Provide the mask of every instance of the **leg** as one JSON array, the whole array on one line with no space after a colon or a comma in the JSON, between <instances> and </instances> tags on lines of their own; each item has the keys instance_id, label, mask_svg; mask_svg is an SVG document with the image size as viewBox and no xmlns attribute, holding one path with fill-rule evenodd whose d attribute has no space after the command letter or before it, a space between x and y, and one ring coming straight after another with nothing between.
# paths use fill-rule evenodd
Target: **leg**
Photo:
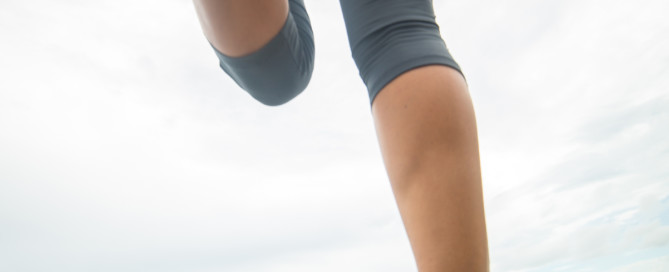
<instances>
[{"instance_id":1,"label":"leg","mask_svg":"<svg viewBox=\"0 0 669 272\"><path fill-rule=\"evenodd\" d=\"M276 106L287 102L302 92L309 83L313 69L314 57L313 35L309 18L302 0L193 0L205 35L220 60L220 66L238 85L263 104Z\"/></svg>"},{"instance_id":2,"label":"leg","mask_svg":"<svg viewBox=\"0 0 669 272\"><path fill-rule=\"evenodd\" d=\"M488 254L476 126L474 112L464 79L457 71L444 66L426 66L406 72L387 85L373 102L372 109L378 137L387 171L400 212L413 249L420 272L445 271L488 271Z\"/></svg>"},{"instance_id":3,"label":"leg","mask_svg":"<svg viewBox=\"0 0 669 272\"><path fill-rule=\"evenodd\" d=\"M420 272L455 271L488 271L488 253L475 118L472 105L464 79L440 36L434 17L431 0L340 0L346 23L351 49L362 78L368 89L379 142L390 181Z\"/></svg>"}]
</instances>

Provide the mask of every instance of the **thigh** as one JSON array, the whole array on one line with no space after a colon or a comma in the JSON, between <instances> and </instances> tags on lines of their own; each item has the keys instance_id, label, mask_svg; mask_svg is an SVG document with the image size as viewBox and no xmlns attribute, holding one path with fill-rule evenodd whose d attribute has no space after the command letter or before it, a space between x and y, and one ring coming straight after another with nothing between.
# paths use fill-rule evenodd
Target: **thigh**
<instances>
[{"instance_id":1,"label":"thigh","mask_svg":"<svg viewBox=\"0 0 669 272\"><path fill-rule=\"evenodd\" d=\"M243 56L258 50L271 40L280 30L287 18L289 9L288 0L194 0L194 4L204 33L208 40L221 52L232 57Z\"/></svg>"}]
</instances>

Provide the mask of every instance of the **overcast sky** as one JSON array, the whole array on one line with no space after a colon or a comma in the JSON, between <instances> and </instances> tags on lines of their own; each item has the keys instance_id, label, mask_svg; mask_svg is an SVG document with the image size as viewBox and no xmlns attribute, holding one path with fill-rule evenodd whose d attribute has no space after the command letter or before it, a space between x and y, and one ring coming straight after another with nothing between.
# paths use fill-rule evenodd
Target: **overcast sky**
<instances>
[{"instance_id":1,"label":"overcast sky","mask_svg":"<svg viewBox=\"0 0 669 272\"><path fill-rule=\"evenodd\" d=\"M0 271L197 271L361 271L397 272L416 271L411 250L394 201L378 148L366 91L351 57L338 0L305 0L315 31L316 61L312 82L302 95L281 107L267 107L252 99L219 69L217 58L202 34L190 0L106 1L35 1L1 0L0 5ZM662 0L619 1L437 0L433 2L443 37L467 76L478 120L492 271L667 271L669 267L669 55L669 2Z\"/></svg>"}]
</instances>

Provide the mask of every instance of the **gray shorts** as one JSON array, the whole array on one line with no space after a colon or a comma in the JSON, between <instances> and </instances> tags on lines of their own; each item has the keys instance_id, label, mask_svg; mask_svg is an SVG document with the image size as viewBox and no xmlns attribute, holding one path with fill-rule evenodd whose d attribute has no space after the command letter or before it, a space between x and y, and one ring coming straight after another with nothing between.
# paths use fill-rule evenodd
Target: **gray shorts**
<instances>
[{"instance_id":1,"label":"gray shorts","mask_svg":"<svg viewBox=\"0 0 669 272\"><path fill-rule=\"evenodd\" d=\"M383 87L395 78L408 70L422 66L436 64L451 67L461 73L460 67L453 59L440 35L439 28L436 22L431 0L339 0L344 17L352 55L363 81L367 87L371 105L376 96ZM302 92L308 85L313 70L314 58L314 41L309 17L302 0L289 0L290 11L287 20L278 34L267 44L257 51L242 57L230 57L223 54L212 45L220 61L220 66L238 85L263 104L270 105L280 105L289 101Z\"/></svg>"}]
</instances>

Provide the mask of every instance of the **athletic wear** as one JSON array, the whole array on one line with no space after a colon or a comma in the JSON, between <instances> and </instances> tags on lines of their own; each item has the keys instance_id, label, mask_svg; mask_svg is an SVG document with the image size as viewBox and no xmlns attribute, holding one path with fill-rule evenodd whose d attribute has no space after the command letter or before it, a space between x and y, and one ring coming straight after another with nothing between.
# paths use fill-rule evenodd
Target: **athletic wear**
<instances>
[{"instance_id":1,"label":"athletic wear","mask_svg":"<svg viewBox=\"0 0 669 272\"><path fill-rule=\"evenodd\" d=\"M362 79L367 87L371 105L375 97L383 87L395 78L408 70L422 66L434 64L449 66L462 73L459 66L453 59L440 35L431 0L340 0L352 54ZM257 100L267 105L280 105L292 99L304 90L308 84L313 70L314 56L313 35L308 15L304 6L303 0L289 0L290 12L285 24L278 34L261 49L247 56L235 58L224 55L212 45L220 61L220 67Z\"/></svg>"},{"instance_id":2,"label":"athletic wear","mask_svg":"<svg viewBox=\"0 0 669 272\"><path fill-rule=\"evenodd\" d=\"M313 69L314 59L314 48L313 33L308 15L304 7L303 0L289 0L289 12L287 20L278 34L259 50L243 57L230 57L223 54L212 45L220 61L220 67L241 87L257 100L266 105L276 106L287 102L302 92L307 86L310 80Z\"/></svg>"}]
</instances>

